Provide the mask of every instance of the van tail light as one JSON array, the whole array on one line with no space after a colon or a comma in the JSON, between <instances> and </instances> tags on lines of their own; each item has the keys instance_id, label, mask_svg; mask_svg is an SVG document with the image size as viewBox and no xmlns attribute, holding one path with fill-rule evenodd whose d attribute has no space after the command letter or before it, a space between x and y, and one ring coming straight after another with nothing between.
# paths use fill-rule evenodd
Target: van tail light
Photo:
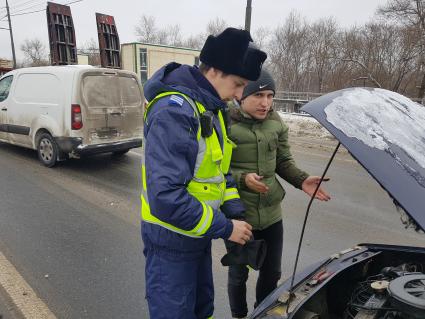
<instances>
[{"instance_id":1,"label":"van tail light","mask_svg":"<svg viewBox=\"0 0 425 319\"><path fill-rule=\"evenodd\" d=\"M71 126L73 130L78 130L82 128L83 126L81 109L80 105L76 104L74 104L70 107L72 107L71 112Z\"/></svg>"}]
</instances>

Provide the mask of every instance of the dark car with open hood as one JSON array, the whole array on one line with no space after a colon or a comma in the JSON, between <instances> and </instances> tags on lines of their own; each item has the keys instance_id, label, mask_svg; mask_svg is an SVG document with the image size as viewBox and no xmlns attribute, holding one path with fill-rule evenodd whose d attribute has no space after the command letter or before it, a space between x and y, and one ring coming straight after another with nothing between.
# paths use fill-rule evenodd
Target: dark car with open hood
<instances>
[{"instance_id":1,"label":"dark car with open hood","mask_svg":"<svg viewBox=\"0 0 425 319\"><path fill-rule=\"evenodd\" d=\"M361 244L340 252L304 269L288 279L274 291L255 309L249 318L326 319L413 319L425 318L425 247L425 237L423 242L418 242L417 247L375 244ZM302 109L313 117L331 133L369 173L387 192L402 215L404 223L419 232L423 232L425 228L425 107L399 94L382 89L372 88L349 88L325 95L305 105Z\"/></svg>"}]
</instances>

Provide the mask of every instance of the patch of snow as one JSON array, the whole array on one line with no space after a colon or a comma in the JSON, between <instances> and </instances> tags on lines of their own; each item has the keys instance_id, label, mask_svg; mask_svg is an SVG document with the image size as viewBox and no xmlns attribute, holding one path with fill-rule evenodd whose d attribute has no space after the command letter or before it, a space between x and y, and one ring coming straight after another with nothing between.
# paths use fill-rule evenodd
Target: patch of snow
<instances>
[{"instance_id":1,"label":"patch of snow","mask_svg":"<svg viewBox=\"0 0 425 319\"><path fill-rule=\"evenodd\" d=\"M298 136L333 139L333 137L318 121L313 118L309 116L303 116L298 114L290 113L286 113L279 111L278 112L284 123L288 126L290 134L294 134Z\"/></svg>"},{"instance_id":2,"label":"patch of snow","mask_svg":"<svg viewBox=\"0 0 425 319\"><path fill-rule=\"evenodd\" d=\"M425 142L424 144L425 111L424 107L397 93L382 89L377 89L369 90L361 88L357 88L345 92L340 96L334 99L325 109L328 121L348 136L356 138L371 147L396 155L392 149L392 145L396 145L400 148L411 158L422 167L425 168Z\"/></svg>"}]
</instances>

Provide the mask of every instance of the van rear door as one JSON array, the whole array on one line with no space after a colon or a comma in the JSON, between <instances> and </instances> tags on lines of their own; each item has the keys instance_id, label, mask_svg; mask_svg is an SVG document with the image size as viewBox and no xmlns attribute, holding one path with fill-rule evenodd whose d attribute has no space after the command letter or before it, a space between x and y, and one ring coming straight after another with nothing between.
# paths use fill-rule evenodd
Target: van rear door
<instances>
[{"instance_id":1,"label":"van rear door","mask_svg":"<svg viewBox=\"0 0 425 319\"><path fill-rule=\"evenodd\" d=\"M83 119L83 132L84 144L95 144L113 142L137 138L141 138L143 134L142 128L143 120L143 95L138 80L134 74L120 71L106 70L101 70L97 71L90 71L83 74L81 84L81 103Z\"/></svg>"}]
</instances>

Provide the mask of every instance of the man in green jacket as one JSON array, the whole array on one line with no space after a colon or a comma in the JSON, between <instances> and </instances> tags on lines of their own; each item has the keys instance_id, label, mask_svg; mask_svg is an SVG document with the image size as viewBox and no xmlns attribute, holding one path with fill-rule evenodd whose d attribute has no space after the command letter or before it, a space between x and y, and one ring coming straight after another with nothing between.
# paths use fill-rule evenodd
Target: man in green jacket
<instances>
[{"instance_id":1,"label":"man in green jacket","mask_svg":"<svg viewBox=\"0 0 425 319\"><path fill-rule=\"evenodd\" d=\"M258 80L250 83L245 87L240 104L240 108L231 108L231 140L238 145L233 152L231 164L232 173L238 185L240 196L246 208L246 220L253 228L254 239L264 239L267 245L267 253L262 267L259 271L256 289L256 305L260 303L268 294L276 288L281 275L281 265L283 241L283 229L281 207L281 202L285 195L285 191L277 179L276 174L297 188L312 196L316 187L320 180L319 176L310 176L296 166L291 154L288 142L288 128L282 121L279 115L271 108L275 91L275 83L272 77L267 71L263 70ZM230 306L233 318L244 318L248 312L246 300L246 284L249 269L243 265L229 266L228 290ZM330 197L326 191L320 188L315 196L320 200L328 201Z\"/></svg>"}]
</instances>

